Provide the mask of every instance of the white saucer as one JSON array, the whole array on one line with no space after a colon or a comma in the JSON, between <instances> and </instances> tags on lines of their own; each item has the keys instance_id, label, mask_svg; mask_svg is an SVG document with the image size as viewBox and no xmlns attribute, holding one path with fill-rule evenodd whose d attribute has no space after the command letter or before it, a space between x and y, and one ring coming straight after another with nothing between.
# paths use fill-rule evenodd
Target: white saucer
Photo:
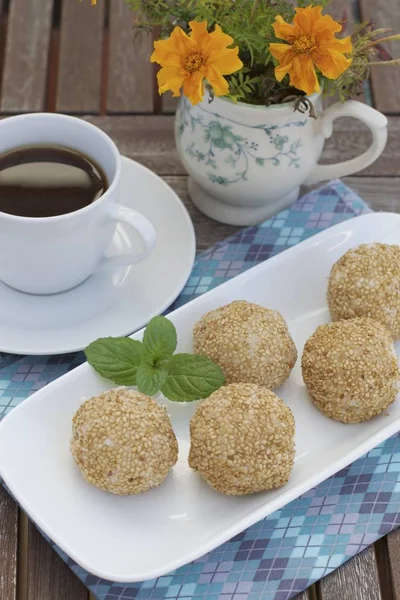
<instances>
[{"instance_id":1,"label":"white saucer","mask_svg":"<svg viewBox=\"0 0 400 600\"><path fill-rule=\"evenodd\" d=\"M0 282L0 351L17 354L46 355L67 353L83 349L91 342L99 337L128 335L144 326L152 317L165 311L181 292L191 272L194 260L196 247L194 229L186 208L172 189L150 170L127 158L123 158L121 203L139 211L151 221L157 231L157 246L150 256L140 264L130 267L111 269L95 275L76 288L61 294L49 296L35 296L17 292ZM119 224L110 254L126 251L140 243L128 229Z\"/></svg>"}]
</instances>

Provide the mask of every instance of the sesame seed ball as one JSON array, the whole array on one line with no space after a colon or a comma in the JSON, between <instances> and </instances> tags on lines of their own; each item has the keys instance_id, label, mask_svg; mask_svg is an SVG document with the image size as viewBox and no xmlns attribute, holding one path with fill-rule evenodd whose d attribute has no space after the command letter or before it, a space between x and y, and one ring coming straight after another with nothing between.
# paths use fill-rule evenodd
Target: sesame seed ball
<instances>
[{"instance_id":1,"label":"sesame seed ball","mask_svg":"<svg viewBox=\"0 0 400 600\"><path fill-rule=\"evenodd\" d=\"M293 465L295 452L294 447L295 422L291 410L272 392L261 386L239 383L222 387L199 405L190 423L191 443L189 457L189 464L192 469L196 470L211 487L220 492L230 495L243 495L279 487L288 481Z\"/></svg>"},{"instance_id":2,"label":"sesame seed ball","mask_svg":"<svg viewBox=\"0 0 400 600\"><path fill-rule=\"evenodd\" d=\"M388 330L378 322L368 318L356 318L320 326L310 338L305 345L302 361L303 378L311 398L318 409L328 417L346 423L356 423L369 420L383 412L395 400L399 387L400 375L392 338Z\"/></svg>"},{"instance_id":3,"label":"sesame seed ball","mask_svg":"<svg viewBox=\"0 0 400 600\"><path fill-rule=\"evenodd\" d=\"M166 410L151 398L141 393L122 388L117 388L90 399L83 403L73 417L73 433L71 443L71 452L85 480L103 490L120 495L138 494L160 485L176 462L178 455L178 445Z\"/></svg>"},{"instance_id":4,"label":"sesame seed ball","mask_svg":"<svg viewBox=\"0 0 400 600\"><path fill-rule=\"evenodd\" d=\"M294 343L289 333L287 325L280 313L246 301L235 301L204 315L194 328L193 337L194 353L206 356L218 364L224 372L227 383L254 383L265 386L269 389L275 389L285 382L289 376L297 360L297 351Z\"/></svg>"},{"instance_id":5,"label":"sesame seed ball","mask_svg":"<svg viewBox=\"0 0 400 600\"><path fill-rule=\"evenodd\" d=\"M341 257L333 267L330 275L327 296L330 311L333 321L358 317L369 317L377 320L388 328L394 339L400 338L400 246L377 243L361 245L349 251Z\"/></svg>"}]
</instances>

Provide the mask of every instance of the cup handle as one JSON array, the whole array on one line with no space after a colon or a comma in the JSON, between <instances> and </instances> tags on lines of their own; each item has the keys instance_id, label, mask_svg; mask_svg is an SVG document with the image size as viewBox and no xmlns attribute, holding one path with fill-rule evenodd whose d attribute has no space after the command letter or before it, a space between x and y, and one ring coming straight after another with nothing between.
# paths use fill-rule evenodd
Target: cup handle
<instances>
[{"instance_id":1,"label":"cup handle","mask_svg":"<svg viewBox=\"0 0 400 600\"><path fill-rule=\"evenodd\" d=\"M348 101L344 103L339 102L333 105L324 112L319 118L317 122L317 134L322 135L326 139L332 136L333 130L333 124L336 119L343 117L352 117L357 119L364 123L371 131L373 138L372 144L368 150L359 156L347 161L331 165L317 165L313 171L304 183L308 185L314 184L324 180L329 180L348 176L362 170L375 162L382 153L386 145L388 134L388 120L383 114L369 106L357 101Z\"/></svg>"},{"instance_id":2,"label":"cup handle","mask_svg":"<svg viewBox=\"0 0 400 600\"><path fill-rule=\"evenodd\" d=\"M132 265L142 261L152 251L155 246L157 238L155 230L153 226L148 219L136 211L120 205L117 207L113 208L108 218L111 220L121 222L130 227L140 236L143 243L143 249L140 253L134 252L130 252L115 256L109 257L105 257L100 264L98 270L102 270L106 268L126 266Z\"/></svg>"}]
</instances>

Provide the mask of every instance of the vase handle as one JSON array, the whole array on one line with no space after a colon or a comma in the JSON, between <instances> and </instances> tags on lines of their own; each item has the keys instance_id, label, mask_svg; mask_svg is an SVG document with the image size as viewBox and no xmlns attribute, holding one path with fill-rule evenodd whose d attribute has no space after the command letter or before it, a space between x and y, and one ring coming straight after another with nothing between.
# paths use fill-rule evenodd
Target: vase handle
<instances>
[{"instance_id":1,"label":"vase handle","mask_svg":"<svg viewBox=\"0 0 400 600\"><path fill-rule=\"evenodd\" d=\"M373 138L372 144L368 150L359 156L350 160L331 165L317 165L313 171L304 183L308 185L314 184L325 180L329 180L348 176L358 172L366 168L377 160L382 153L386 145L388 136L388 120L383 114L369 106L357 101L348 101L344 103L339 102L333 105L325 111L319 118L317 124L317 134L321 135L326 139L332 136L333 130L333 124L336 119L343 117L352 117L357 119L364 123L371 131Z\"/></svg>"}]
</instances>

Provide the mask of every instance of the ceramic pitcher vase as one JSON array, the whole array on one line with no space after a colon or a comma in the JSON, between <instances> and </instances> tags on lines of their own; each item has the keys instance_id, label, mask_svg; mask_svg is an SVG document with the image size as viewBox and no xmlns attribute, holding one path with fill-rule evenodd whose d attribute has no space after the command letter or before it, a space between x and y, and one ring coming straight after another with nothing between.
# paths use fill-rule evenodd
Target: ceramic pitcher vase
<instances>
[{"instance_id":1,"label":"ceramic pitcher vase","mask_svg":"<svg viewBox=\"0 0 400 600\"><path fill-rule=\"evenodd\" d=\"M371 107L356 101L338 103L323 111L321 95L314 95L310 100L315 109L316 117L310 115L310 111L302 112L295 110L293 103L268 107L237 103L216 97L212 100L206 95L204 101L193 107L186 97L182 97L177 111L175 125L176 143L180 157L189 175L189 193L194 204L206 215L220 222L235 225L253 225L261 222L293 204L298 199L301 184L308 185L353 174L372 164L382 153L387 141L387 120L385 116ZM373 139L371 146L357 158L333 165L318 165L325 140L332 135L334 121L341 117L352 117L360 120L371 130Z\"/></svg>"}]
</instances>

